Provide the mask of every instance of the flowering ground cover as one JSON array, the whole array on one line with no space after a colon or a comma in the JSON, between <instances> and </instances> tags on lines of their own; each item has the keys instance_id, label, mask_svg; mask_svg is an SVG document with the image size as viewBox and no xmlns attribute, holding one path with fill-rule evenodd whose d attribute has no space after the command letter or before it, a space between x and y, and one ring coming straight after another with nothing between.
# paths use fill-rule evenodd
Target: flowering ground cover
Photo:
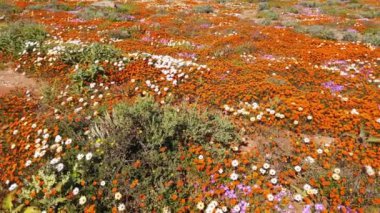
<instances>
[{"instance_id":1,"label":"flowering ground cover","mask_svg":"<svg viewBox=\"0 0 380 213\"><path fill-rule=\"evenodd\" d=\"M243 1L238 0L192 1L164 1L160 0L119 2L103 1L39 1L0 1L0 73L6 70L28 78L32 83L14 83L12 91L0 91L0 212L380 212L380 51L379 16L380 6L378 1Z\"/></svg>"}]
</instances>

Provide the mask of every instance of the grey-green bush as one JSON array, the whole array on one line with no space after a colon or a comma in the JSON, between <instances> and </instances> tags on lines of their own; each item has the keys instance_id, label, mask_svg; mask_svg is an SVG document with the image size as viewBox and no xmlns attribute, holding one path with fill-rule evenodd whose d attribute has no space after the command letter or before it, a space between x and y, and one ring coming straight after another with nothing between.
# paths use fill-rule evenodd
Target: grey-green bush
<instances>
[{"instance_id":1,"label":"grey-green bush","mask_svg":"<svg viewBox=\"0 0 380 213\"><path fill-rule=\"evenodd\" d=\"M8 54L15 56L19 55L24 48L25 48L26 42L35 42L40 43L45 40L47 36L47 32L45 30L43 26L34 23L22 22L17 22L6 26L0 29L0 52Z\"/></svg>"},{"instance_id":2,"label":"grey-green bush","mask_svg":"<svg viewBox=\"0 0 380 213\"><path fill-rule=\"evenodd\" d=\"M342 40L347 41L357 41L359 38L360 34L356 32L347 31L343 33Z\"/></svg>"},{"instance_id":3,"label":"grey-green bush","mask_svg":"<svg viewBox=\"0 0 380 213\"><path fill-rule=\"evenodd\" d=\"M107 60L111 62L118 59L122 56L122 52L114 47L110 45L107 45L98 43L94 43L90 45L83 48L83 47L79 45L71 44L66 47L65 51L61 56L61 60L65 63L70 65L81 64L93 63L97 60L101 62Z\"/></svg>"},{"instance_id":4,"label":"grey-green bush","mask_svg":"<svg viewBox=\"0 0 380 213\"><path fill-rule=\"evenodd\" d=\"M363 37L363 42L368 43L369 43L376 46L380 46L380 32L373 32L375 33L370 32L369 33L365 33Z\"/></svg>"},{"instance_id":5,"label":"grey-green bush","mask_svg":"<svg viewBox=\"0 0 380 213\"><path fill-rule=\"evenodd\" d=\"M330 40L336 40L337 38L337 37L334 30L331 29L324 26L318 25L313 25L311 26L299 27L295 29L299 32L306 33L314 37Z\"/></svg>"},{"instance_id":6,"label":"grey-green bush","mask_svg":"<svg viewBox=\"0 0 380 213\"><path fill-rule=\"evenodd\" d=\"M193 10L197 13L213 13L214 11L213 7L209 5L202 5L198 6L195 6Z\"/></svg>"}]
</instances>

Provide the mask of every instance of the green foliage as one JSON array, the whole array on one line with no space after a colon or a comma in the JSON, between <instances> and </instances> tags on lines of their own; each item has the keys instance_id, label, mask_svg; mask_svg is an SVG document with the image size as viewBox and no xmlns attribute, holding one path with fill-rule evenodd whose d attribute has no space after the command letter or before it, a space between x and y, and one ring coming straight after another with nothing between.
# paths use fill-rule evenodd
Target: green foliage
<instances>
[{"instance_id":1,"label":"green foliage","mask_svg":"<svg viewBox=\"0 0 380 213\"><path fill-rule=\"evenodd\" d=\"M127 4L118 4L116 10L117 12L122 13L132 14L133 13L137 10L138 10L138 8L135 4L129 3Z\"/></svg>"},{"instance_id":2,"label":"green foliage","mask_svg":"<svg viewBox=\"0 0 380 213\"><path fill-rule=\"evenodd\" d=\"M124 39L135 38L139 35L143 34L144 32L140 25L136 25L128 28L123 28L110 31L109 34L110 37L116 39Z\"/></svg>"},{"instance_id":3,"label":"green foliage","mask_svg":"<svg viewBox=\"0 0 380 213\"><path fill-rule=\"evenodd\" d=\"M269 19L262 19L264 20L260 20L259 23L261 25L267 26L271 25L272 21Z\"/></svg>"},{"instance_id":4,"label":"green foliage","mask_svg":"<svg viewBox=\"0 0 380 213\"><path fill-rule=\"evenodd\" d=\"M112 115L106 115L105 119L99 121L93 129L95 134L99 138L114 141L120 141L120 143L131 143L136 145L136 141L121 141L127 138L140 138L141 143L139 149L143 150L143 148L154 149L164 146L175 149L179 144L186 145L186 141L194 141L201 144L206 143L211 138L224 145L228 145L232 140L237 139L232 124L225 122L217 116L207 113L199 115L197 112L183 108L178 110L172 107L160 107L150 98L140 100L133 106L122 104L115 107ZM141 132L137 135L129 135L137 132ZM224 138L219 136L224 134Z\"/></svg>"},{"instance_id":5,"label":"green foliage","mask_svg":"<svg viewBox=\"0 0 380 213\"><path fill-rule=\"evenodd\" d=\"M70 44L66 46L65 51L61 56L61 59L64 63L72 65L79 64L86 64L93 63L97 60L101 62L107 60L110 62L114 61L120 58L122 55L121 51L112 46L98 43L94 43L84 47L82 45Z\"/></svg>"},{"instance_id":6,"label":"green foliage","mask_svg":"<svg viewBox=\"0 0 380 213\"><path fill-rule=\"evenodd\" d=\"M310 26L307 26L296 28L297 31L309 34L314 37L330 40L336 40L337 38L335 31L327 27L319 25L314 25Z\"/></svg>"},{"instance_id":7,"label":"green foliage","mask_svg":"<svg viewBox=\"0 0 380 213\"><path fill-rule=\"evenodd\" d=\"M277 20L279 19L279 15L275 12L271 10L264 10L262 11L261 11L257 14L259 18L264 18L264 19L272 21L273 20Z\"/></svg>"},{"instance_id":8,"label":"green foliage","mask_svg":"<svg viewBox=\"0 0 380 213\"><path fill-rule=\"evenodd\" d=\"M230 2L232 0L216 0L217 3L222 4Z\"/></svg>"},{"instance_id":9,"label":"green foliage","mask_svg":"<svg viewBox=\"0 0 380 213\"><path fill-rule=\"evenodd\" d=\"M113 30L109 32L109 36L112 38L117 39L127 39L132 37L132 33L129 30L125 29L116 29L118 30Z\"/></svg>"},{"instance_id":10,"label":"green foliage","mask_svg":"<svg viewBox=\"0 0 380 213\"><path fill-rule=\"evenodd\" d=\"M45 40L47 36L46 32L42 26L37 24L24 22L17 22L6 26L0 29L0 52L2 52L16 56L25 48L26 42L36 42L40 44Z\"/></svg>"},{"instance_id":11,"label":"green foliage","mask_svg":"<svg viewBox=\"0 0 380 213\"><path fill-rule=\"evenodd\" d=\"M257 47L255 46L251 43L245 43L240 45L235 48L235 53L240 54L246 53L247 54L251 54L257 51Z\"/></svg>"},{"instance_id":12,"label":"green foliage","mask_svg":"<svg viewBox=\"0 0 380 213\"><path fill-rule=\"evenodd\" d=\"M21 11L20 9L10 4L6 1L4 0L0 0L0 17L4 16L4 18L8 18L6 17L9 16L13 14L17 13Z\"/></svg>"},{"instance_id":13,"label":"green foliage","mask_svg":"<svg viewBox=\"0 0 380 213\"><path fill-rule=\"evenodd\" d=\"M87 7L78 14L79 18L86 19L84 20L101 19L113 21L126 21L131 20L131 16L128 15L132 13L132 12L136 10L136 7L131 5L122 5L115 8L108 8L104 7L100 8L96 7Z\"/></svg>"},{"instance_id":14,"label":"green foliage","mask_svg":"<svg viewBox=\"0 0 380 213\"><path fill-rule=\"evenodd\" d=\"M293 7L289 7L288 10L288 12L295 14L298 14L299 12L297 8Z\"/></svg>"},{"instance_id":15,"label":"green foliage","mask_svg":"<svg viewBox=\"0 0 380 213\"><path fill-rule=\"evenodd\" d=\"M105 71L103 67L95 64L93 64L86 68L79 68L73 75L73 79L77 82L83 83L84 82L92 82L96 80L99 76L101 76L105 77Z\"/></svg>"},{"instance_id":16,"label":"green foliage","mask_svg":"<svg viewBox=\"0 0 380 213\"><path fill-rule=\"evenodd\" d=\"M281 22L281 25L288 27L295 27L299 26L297 22L295 21L285 21Z\"/></svg>"},{"instance_id":17,"label":"green foliage","mask_svg":"<svg viewBox=\"0 0 380 213\"><path fill-rule=\"evenodd\" d=\"M270 9L270 6L268 2L260 2L258 5L258 10L261 11Z\"/></svg>"},{"instance_id":18,"label":"green foliage","mask_svg":"<svg viewBox=\"0 0 380 213\"><path fill-rule=\"evenodd\" d=\"M28 6L28 9L33 10L45 10L62 11L69 11L74 9L68 5L60 3L55 0L47 4L42 4L32 5Z\"/></svg>"},{"instance_id":19,"label":"green foliage","mask_svg":"<svg viewBox=\"0 0 380 213\"><path fill-rule=\"evenodd\" d=\"M319 3L318 2L310 1L303 1L305 2L301 2L300 4L305 7L314 8L318 7L319 5Z\"/></svg>"},{"instance_id":20,"label":"green foliage","mask_svg":"<svg viewBox=\"0 0 380 213\"><path fill-rule=\"evenodd\" d=\"M343 35L342 40L347 41L355 41L359 40L359 38L360 34L356 32L347 31L343 33Z\"/></svg>"},{"instance_id":21,"label":"green foliage","mask_svg":"<svg viewBox=\"0 0 380 213\"><path fill-rule=\"evenodd\" d=\"M44 196L44 189L50 192L54 189L59 194L62 190L62 186L68 182L71 176L68 175L60 176L59 179L57 173L56 175L52 168L46 167L39 170L37 174L32 176L32 180L29 182L27 186L22 188L22 192L18 197L22 199L29 200L33 200L32 204L34 206L42 206L47 209L48 209L66 201L66 199L63 195L62 197ZM35 200L30 196L32 192L36 194L36 196L40 198ZM41 179L41 180L37 179L37 175ZM42 180L43 185L40 184ZM37 207L33 208L38 209Z\"/></svg>"},{"instance_id":22,"label":"green foliage","mask_svg":"<svg viewBox=\"0 0 380 213\"><path fill-rule=\"evenodd\" d=\"M363 37L363 41L366 43L369 43L376 46L380 46L380 32L378 31L376 32L366 32Z\"/></svg>"},{"instance_id":23,"label":"green foliage","mask_svg":"<svg viewBox=\"0 0 380 213\"><path fill-rule=\"evenodd\" d=\"M195 111L182 107L178 109L171 107L160 107L150 98L140 99L135 105L120 104L116 106L111 114L107 114L94 125L91 129L93 138L98 138L101 144L101 152L103 156L99 163L103 166L99 172L101 179L112 180L117 173L128 174L131 179L137 179L141 181L138 191L148 195L147 205L155 205L154 202L158 195L171 192L176 189L164 187L164 184L171 180L174 180L185 174L177 171L178 166L185 164L179 158L179 153L181 149L187 149L188 143L197 143L201 145L208 146L210 141L221 144L226 146L237 138L233 125L218 116L208 113L199 114ZM133 168L133 162L141 162L141 169ZM130 209L135 206L134 201L136 197L128 203ZM131 189L125 189L125 192L131 193ZM166 148L165 152L160 151L161 148Z\"/></svg>"},{"instance_id":24,"label":"green foliage","mask_svg":"<svg viewBox=\"0 0 380 213\"><path fill-rule=\"evenodd\" d=\"M378 10L373 9L369 9L365 11L363 11L359 13L361 17L371 19L375 18L380 17L380 11Z\"/></svg>"},{"instance_id":25,"label":"green foliage","mask_svg":"<svg viewBox=\"0 0 380 213\"><path fill-rule=\"evenodd\" d=\"M214 12L214 8L212 6L208 5L198 5L200 6L196 6L193 8L194 12L199 13L212 13Z\"/></svg>"},{"instance_id":26,"label":"green foliage","mask_svg":"<svg viewBox=\"0 0 380 213\"><path fill-rule=\"evenodd\" d=\"M137 212L136 206L141 202L141 195L145 196L145 209L149 211L169 205L175 210L177 204L170 199L170 195L174 192L179 192L176 185L167 186L167 182L186 181L198 173L190 173L185 169L181 170L177 168L190 168L192 160L180 158L188 151L190 144L196 144L210 151L213 157L220 160L224 158L226 148L231 142L238 141L238 136L233 125L219 116L208 112L200 113L186 106L175 107L167 106L160 106L150 97L139 99L135 104L131 105L123 103L115 106L111 113L104 113L100 118L90 125L90 137L83 137L77 130L76 123L67 123L65 127L72 128L71 134L81 148L93 154L91 160L78 160L79 149L70 149L66 151L60 162L64 164L64 169L60 172L56 171L55 165L47 165L39 171L38 175L43 182L42 187L34 175L24 187L20 197L24 200L30 200L32 205L43 210L51 207L57 211L75 209L75 211L82 211L84 207L78 204L80 195L94 195L99 190L98 186L90 184L83 186L80 182L85 179L87 183L104 180L107 187L101 187L103 198L97 201L97 211L109 213L115 202L111 184L115 180L121 183L130 182L117 187L120 193L129 197L125 201L128 212ZM79 188L80 193L72 200L66 200L66 195L70 194L75 187ZM42 190L46 188L49 192L54 188L57 193L53 196L46 197ZM184 194L194 190L191 185L179 187ZM138 185L133 187L130 183L138 179ZM30 196L31 192L35 192L35 199ZM160 203L155 202L162 195Z\"/></svg>"}]
</instances>

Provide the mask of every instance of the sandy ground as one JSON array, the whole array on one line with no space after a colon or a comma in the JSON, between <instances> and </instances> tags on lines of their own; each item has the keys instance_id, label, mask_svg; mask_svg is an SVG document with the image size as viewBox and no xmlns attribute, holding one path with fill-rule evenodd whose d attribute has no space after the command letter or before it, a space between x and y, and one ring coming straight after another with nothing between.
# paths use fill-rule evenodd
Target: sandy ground
<instances>
[{"instance_id":1,"label":"sandy ground","mask_svg":"<svg viewBox=\"0 0 380 213\"><path fill-rule=\"evenodd\" d=\"M36 90L38 85L36 81L34 79L28 78L24 75L16 72L11 68L6 68L1 70L0 71L0 96L2 96L17 88L25 88L29 90Z\"/></svg>"}]
</instances>

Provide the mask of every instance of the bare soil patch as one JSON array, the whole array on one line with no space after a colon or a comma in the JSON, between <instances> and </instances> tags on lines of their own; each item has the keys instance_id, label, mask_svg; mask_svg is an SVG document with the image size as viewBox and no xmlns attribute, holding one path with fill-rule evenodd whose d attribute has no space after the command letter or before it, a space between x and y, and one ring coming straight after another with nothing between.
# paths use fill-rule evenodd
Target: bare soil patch
<instances>
[{"instance_id":1,"label":"bare soil patch","mask_svg":"<svg viewBox=\"0 0 380 213\"><path fill-rule=\"evenodd\" d=\"M38 87L38 84L36 80L29 78L22 74L15 71L12 68L8 67L0 70L0 96L2 96L17 88L25 88L31 91L36 91Z\"/></svg>"}]
</instances>

